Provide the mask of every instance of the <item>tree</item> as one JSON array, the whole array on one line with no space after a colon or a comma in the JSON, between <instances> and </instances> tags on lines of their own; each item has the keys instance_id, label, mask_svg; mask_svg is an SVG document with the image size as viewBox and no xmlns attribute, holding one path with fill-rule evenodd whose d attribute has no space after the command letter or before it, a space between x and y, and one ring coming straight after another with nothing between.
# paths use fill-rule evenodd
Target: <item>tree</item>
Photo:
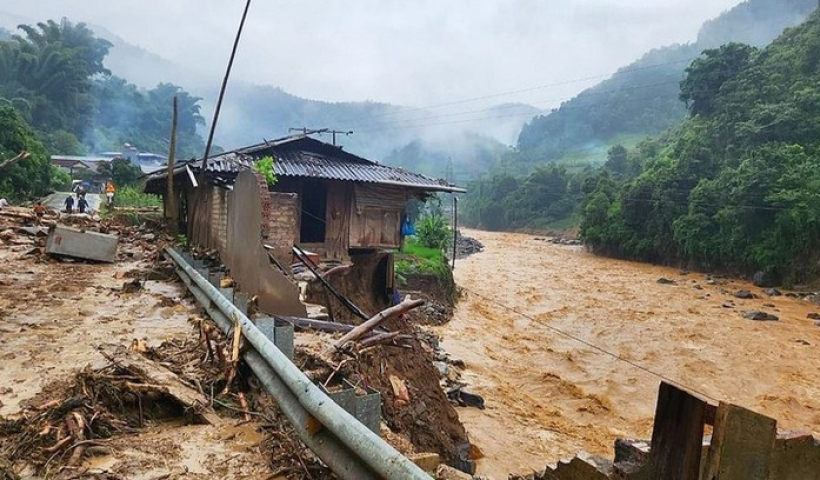
<instances>
[{"instance_id":1,"label":"tree","mask_svg":"<svg viewBox=\"0 0 820 480\"><path fill-rule=\"evenodd\" d=\"M604 165L605 169L617 177L625 175L629 166L628 163L628 152L626 148L619 144L610 148L607 153L607 159Z\"/></svg>"},{"instance_id":2,"label":"tree","mask_svg":"<svg viewBox=\"0 0 820 480\"><path fill-rule=\"evenodd\" d=\"M15 199L24 199L48 193L58 175L46 156L44 147L31 129L13 107L6 103L0 102L0 159L6 159L14 157L24 151L29 153L28 157L9 166L3 168L0 172L0 197Z\"/></svg>"},{"instance_id":3,"label":"tree","mask_svg":"<svg viewBox=\"0 0 820 480\"><path fill-rule=\"evenodd\" d=\"M139 180L143 175L142 170L137 166L133 164L128 160L123 158L115 158L109 162L101 164L98 170L101 174L109 178L118 186L132 186L137 184Z\"/></svg>"},{"instance_id":4,"label":"tree","mask_svg":"<svg viewBox=\"0 0 820 480\"><path fill-rule=\"evenodd\" d=\"M700 57L693 61L685 71L685 77L680 86L680 98L686 105L692 115L711 116L715 110L715 100L722 86L728 81L733 78L749 64L759 50L754 47L738 43L729 43L717 49L704 50Z\"/></svg>"}]
</instances>

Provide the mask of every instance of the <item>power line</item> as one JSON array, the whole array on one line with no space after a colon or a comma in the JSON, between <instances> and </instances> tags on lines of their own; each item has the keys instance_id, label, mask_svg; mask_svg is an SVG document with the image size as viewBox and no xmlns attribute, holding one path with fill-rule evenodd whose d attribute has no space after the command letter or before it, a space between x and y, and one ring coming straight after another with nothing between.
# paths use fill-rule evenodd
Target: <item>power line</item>
<instances>
[{"instance_id":1,"label":"power line","mask_svg":"<svg viewBox=\"0 0 820 480\"><path fill-rule=\"evenodd\" d=\"M499 118L516 117L527 116L531 117L536 116L531 112L520 112L509 114L473 118L442 122L413 124L412 122L418 122L424 120L443 118L493 111L510 108L518 108L521 106L515 105L495 107L489 107L481 109L458 112L454 112L407 119L398 119L378 124L373 122L372 127L368 128L366 123L363 127L356 128L360 131L368 132L390 130L421 128L433 126L487 120ZM633 86L598 92L588 92L584 94L584 99L593 96L608 95L632 91L648 89L669 85L677 84L680 82L662 82L660 83ZM547 99L528 103L534 105L553 102L557 99Z\"/></svg>"},{"instance_id":2,"label":"power line","mask_svg":"<svg viewBox=\"0 0 820 480\"><path fill-rule=\"evenodd\" d=\"M654 371L622 356L590 342L582 338L548 324L494 299L481 294L473 290L462 287L462 289L482 299L516 314L542 326L552 331L584 345L589 348L627 364L633 367L658 378L670 384L675 385L715 402L719 402L718 399L699 390L672 379L670 377Z\"/></svg>"},{"instance_id":3,"label":"power line","mask_svg":"<svg viewBox=\"0 0 820 480\"><path fill-rule=\"evenodd\" d=\"M613 77L620 74L628 73L664 67L681 63L690 63L699 56L695 56L664 63L631 68L622 68L613 73L602 74L591 76L572 79L558 82L491 94L424 106L418 107L410 107L399 111L387 112L366 117L342 119L343 122L358 122L365 120L404 114L416 111L420 111L474 102L523 93L557 87L599 79Z\"/></svg>"}]
</instances>

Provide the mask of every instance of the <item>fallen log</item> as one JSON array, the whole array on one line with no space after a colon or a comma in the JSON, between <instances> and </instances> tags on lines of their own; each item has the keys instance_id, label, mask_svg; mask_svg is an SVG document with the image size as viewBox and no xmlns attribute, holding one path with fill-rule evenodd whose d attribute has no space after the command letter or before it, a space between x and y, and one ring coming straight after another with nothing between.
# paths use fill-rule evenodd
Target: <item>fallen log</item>
<instances>
[{"instance_id":1,"label":"fallen log","mask_svg":"<svg viewBox=\"0 0 820 480\"><path fill-rule=\"evenodd\" d=\"M381 344L390 342L394 340L399 336L400 332L390 332L372 336L361 340L360 344L362 348L365 348Z\"/></svg>"},{"instance_id":2,"label":"fallen log","mask_svg":"<svg viewBox=\"0 0 820 480\"><path fill-rule=\"evenodd\" d=\"M353 266L349 264L343 264L345 265L340 265L332 268L321 274L321 277L326 279L331 276L336 274L350 270Z\"/></svg>"},{"instance_id":3,"label":"fallen log","mask_svg":"<svg viewBox=\"0 0 820 480\"><path fill-rule=\"evenodd\" d=\"M85 426L85 422L82 416L75 411L66 417L66 424L70 433L70 438L73 438L78 446L74 449L67 463L68 466L75 466L80 463L84 454L85 448L84 444L86 439L84 434Z\"/></svg>"},{"instance_id":4,"label":"fallen log","mask_svg":"<svg viewBox=\"0 0 820 480\"><path fill-rule=\"evenodd\" d=\"M380 312L362 324L353 329L336 342L334 346L337 350L342 348L347 342L355 340L372 330L385 320L404 313L408 311L426 304L423 299L419 299L413 300L408 296L400 303Z\"/></svg>"},{"instance_id":5,"label":"fallen log","mask_svg":"<svg viewBox=\"0 0 820 480\"><path fill-rule=\"evenodd\" d=\"M21 151L17 156L1 161L0 162L0 169L3 169L12 165L22 160L27 159L30 155L30 153L26 151Z\"/></svg>"},{"instance_id":6,"label":"fallen log","mask_svg":"<svg viewBox=\"0 0 820 480\"><path fill-rule=\"evenodd\" d=\"M221 423L219 417L209 409L209 401L199 392L185 385L176 374L137 353L130 352L125 349L115 349L109 348L101 351L102 355L114 364L145 381L153 387L160 386L164 389L166 394L172 397L185 407L192 410L196 417L205 423L214 425Z\"/></svg>"},{"instance_id":7,"label":"fallen log","mask_svg":"<svg viewBox=\"0 0 820 480\"><path fill-rule=\"evenodd\" d=\"M356 327L351 325L314 319L310 319L297 317L275 317L291 324L296 328L301 329L314 329L329 333L348 333ZM374 329L373 331L378 334L389 333L382 329Z\"/></svg>"}]
</instances>

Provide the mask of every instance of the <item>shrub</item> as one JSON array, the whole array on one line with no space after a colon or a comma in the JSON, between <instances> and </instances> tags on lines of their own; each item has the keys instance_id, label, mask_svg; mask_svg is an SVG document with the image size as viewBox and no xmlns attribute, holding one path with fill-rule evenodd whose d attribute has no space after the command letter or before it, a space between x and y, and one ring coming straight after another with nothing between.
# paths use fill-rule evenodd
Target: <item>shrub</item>
<instances>
[{"instance_id":1,"label":"shrub","mask_svg":"<svg viewBox=\"0 0 820 480\"><path fill-rule=\"evenodd\" d=\"M416 237L421 245L428 248L433 248L443 250L446 248L453 235L451 228L447 224L443 216L439 215L429 215L422 218L416 227Z\"/></svg>"},{"instance_id":2,"label":"shrub","mask_svg":"<svg viewBox=\"0 0 820 480\"><path fill-rule=\"evenodd\" d=\"M278 179L277 178L273 171L272 165L274 160L271 156L266 156L259 160L254 163L253 167L255 171L260 173L264 176L269 187L275 185Z\"/></svg>"}]
</instances>

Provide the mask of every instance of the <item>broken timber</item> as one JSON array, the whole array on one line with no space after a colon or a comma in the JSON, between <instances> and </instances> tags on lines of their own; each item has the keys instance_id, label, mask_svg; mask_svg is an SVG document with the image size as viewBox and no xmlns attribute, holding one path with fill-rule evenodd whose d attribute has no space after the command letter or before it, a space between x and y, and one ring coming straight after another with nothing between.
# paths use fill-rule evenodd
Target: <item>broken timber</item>
<instances>
[{"instance_id":1,"label":"broken timber","mask_svg":"<svg viewBox=\"0 0 820 480\"><path fill-rule=\"evenodd\" d=\"M114 364L149 382L153 386L159 387L161 391L173 397L193 413L196 418L212 425L221 423L219 417L211 411L208 400L199 392L184 384L177 375L149 360L137 353L128 351L124 349L113 349L109 348L101 351L104 357Z\"/></svg>"},{"instance_id":2,"label":"broken timber","mask_svg":"<svg viewBox=\"0 0 820 480\"><path fill-rule=\"evenodd\" d=\"M356 340L375 328L386 319L396 316L418 307L424 305L425 301L421 299L413 300L408 296L405 300L398 304L382 311L355 328L346 334L334 344L336 349L342 348L347 342Z\"/></svg>"},{"instance_id":3,"label":"broken timber","mask_svg":"<svg viewBox=\"0 0 820 480\"><path fill-rule=\"evenodd\" d=\"M366 321L369 317L357 306L351 301L343 295L336 291L318 271L312 261L305 253L302 249L295 245L294 244L292 250L303 263L323 285L328 291L332 294L352 313Z\"/></svg>"}]
</instances>

